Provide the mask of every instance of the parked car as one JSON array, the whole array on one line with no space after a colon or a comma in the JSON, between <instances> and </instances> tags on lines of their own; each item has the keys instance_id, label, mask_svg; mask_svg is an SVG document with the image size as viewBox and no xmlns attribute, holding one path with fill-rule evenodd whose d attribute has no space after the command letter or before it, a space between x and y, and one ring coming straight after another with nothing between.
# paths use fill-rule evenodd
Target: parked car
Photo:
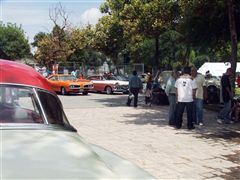
<instances>
[{"instance_id":1,"label":"parked car","mask_svg":"<svg viewBox=\"0 0 240 180\"><path fill-rule=\"evenodd\" d=\"M102 92L106 92L107 94L111 94L115 92L129 93L128 92L129 90L128 83L129 85L128 81L126 81L118 80L115 76L111 75L95 75L87 77L87 79L92 81L94 86L93 91Z\"/></svg>"},{"instance_id":2,"label":"parked car","mask_svg":"<svg viewBox=\"0 0 240 180\"><path fill-rule=\"evenodd\" d=\"M205 99L205 103L213 104L217 104L220 103L220 88L221 84L220 80L221 81L219 77L213 76L206 76L205 79L206 89L207 93L207 97L208 97L206 101Z\"/></svg>"},{"instance_id":3,"label":"parked car","mask_svg":"<svg viewBox=\"0 0 240 180\"><path fill-rule=\"evenodd\" d=\"M77 131L69 122L63 110L63 107L58 97L49 85L46 79L39 74L39 73L29 66L11 61L4 60L0 60L0 110L1 162L1 179L154 179L151 175L128 161L98 146L86 143L84 139L78 135Z\"/></svg>"},{"instance_id":4,"label":"parked car","mask_svg":"<svg viewBox=\"0 0 240 180\"><path fill-rule=\"evenodd\" d=\"M172 71L161 71L163 72L158 72L154 79L153 85L152 96L153 94L152 98L153 104L161 105L167 105L169 104L167 94L166 96L165 90L167 82L170 76Z\"/></svg>"},{"instance_id":5,"label":"parked car","mask_svg":"<svg viewBox=\"0 0 240 180\"><path fill-rule=\"evenodd\" d=\"M91 90L93 88L93 84L91 81L87 80L81 80L72 75L59 74L56 74L49 76L47 79L50 85L55 92L59 92L63 95L65 95L69 93L82 93L83 95L87 95L90 89Z\"/></svg>"}]
</instances>

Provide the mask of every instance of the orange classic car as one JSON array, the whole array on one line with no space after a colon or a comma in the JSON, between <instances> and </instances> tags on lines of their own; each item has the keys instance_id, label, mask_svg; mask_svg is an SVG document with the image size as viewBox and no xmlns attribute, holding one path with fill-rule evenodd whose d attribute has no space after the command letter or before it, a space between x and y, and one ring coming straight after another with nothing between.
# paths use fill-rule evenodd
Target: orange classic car
<instances>
[{"instance_id":1,"label":"orange classic car","mask_svg":"<svg viewBox=\"0 0 240 180\"><path fill-rule=\"evenodd\" d=\"M56 74L49 76L47 79L50 85L55 92L59 92L63 95L65 95L69 93L82 93L83 95L87 95L89 90L91 90L93 87L93 83L89 80L81 79L83 80L77 79L75 76L71 75L59 74Z\"/></svg>"}]
</instances>

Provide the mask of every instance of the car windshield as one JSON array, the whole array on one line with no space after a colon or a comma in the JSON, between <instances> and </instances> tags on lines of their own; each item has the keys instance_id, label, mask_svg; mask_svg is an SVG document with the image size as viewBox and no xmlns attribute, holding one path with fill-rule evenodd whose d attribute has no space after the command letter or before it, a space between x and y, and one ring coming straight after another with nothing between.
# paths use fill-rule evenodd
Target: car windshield
<instances>
[{"instance_id":1,"label":"car windshield","mask_svg":"<svg viewBox=\"0 0 240 180\"><path fill-rule=\"evenodd\" d=\"M35 93L34 88L21 86L7 85L0 85L0 123L25 123L52 124L56 124L64 126L69 124L64 113L60 102L58 98L54 95L48 92L44 91L38 89L36 90L37 94ZM45 115L46 118L44 118L44 113ZM38 99L39 96L39 101Z\"/></svg>"},{"instance_id":2,"label":"car windshield","mask_svg":"<svg viewBox=\"0 0 240 180\"><path fill-rule=\"evenodd\" d=\"M161 73L159 78L161 83L166 84L168 80L171 75L171 71L164 71Z\"/></svg>"},{"instance_id":3,"label":"car windshield","mask_svg":"<svg viewBox=\"0 0 240 180\"><path fill-rule=\"evenodd\" d=\"M118 80L117 77L110 75L112 76L105 76L103 77L107 80Z\"/></svg>"},{"instance_id":4,"label":"car windshield","mask_svg":"<svg viewBox=\"0 0 240 180\"><path fill-rule=\"evenodd\" d=\"M114 76L119 80L124 81L128 81L128 78L124 76L116 75L118 76Z\"/></svg>"},{"instance_id":5,"label":"car windshield","mask_svg":"<svg viewBox=\"0 0 240 180\"><path fill-rule=\"evenodd\" d=\"M59 80L64 81L75 80L78 79L74 76L59 76Z\"/></svg>"}]
</instances>

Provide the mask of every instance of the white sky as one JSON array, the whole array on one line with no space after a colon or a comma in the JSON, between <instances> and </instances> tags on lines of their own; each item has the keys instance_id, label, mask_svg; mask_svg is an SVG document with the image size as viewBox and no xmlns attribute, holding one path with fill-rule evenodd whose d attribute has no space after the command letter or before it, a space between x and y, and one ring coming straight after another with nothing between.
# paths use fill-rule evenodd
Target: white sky
<instances>
[{"instance_id":1,"label":"white sky","mask_svg":"<svg viewBox=\"0 0 240 180\"><path fill-rule=\"evenodd\" d=\"M94 25L102 15L99 10L99 6L105 1L103 0L57 0L59 1L53 0L0 0L0 20L4 23L10 22L11 23L16 23L17 25L21 25L24 31L26 36L29 40L29 42L33 42L33 37L39 32L49 32L52 30L53 24L49 18L49 10L54 8L60 2L64 8L68 15L70 21L73 26L77 26L81 27L89 23Z\"/></svg>"}]
</instances>

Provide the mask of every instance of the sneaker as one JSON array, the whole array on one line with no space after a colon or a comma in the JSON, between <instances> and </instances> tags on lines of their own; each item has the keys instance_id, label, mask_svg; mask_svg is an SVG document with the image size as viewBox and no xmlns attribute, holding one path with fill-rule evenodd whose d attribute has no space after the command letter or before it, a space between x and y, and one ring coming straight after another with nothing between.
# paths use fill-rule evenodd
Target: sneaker
<instances>
[{"instance_id":1,"label":"sneaker","mask_svg":"<svg viewBox=\"0 0 240 180\"><path fill-rule=\"evenodd\" d=\"M199 124L199 126L203 126L204 125L201 121Z\"/></svg>"},{"instance_id":2,"label":"sneaker","mask_svg":"<svg viewBox=\"0 0 240 180\"><path fill-rule=\"evenodd\" d=\"M217 121L219 124L223 124L223 123L221 119L217 119Z\"/></svg>"}]
</instances>

